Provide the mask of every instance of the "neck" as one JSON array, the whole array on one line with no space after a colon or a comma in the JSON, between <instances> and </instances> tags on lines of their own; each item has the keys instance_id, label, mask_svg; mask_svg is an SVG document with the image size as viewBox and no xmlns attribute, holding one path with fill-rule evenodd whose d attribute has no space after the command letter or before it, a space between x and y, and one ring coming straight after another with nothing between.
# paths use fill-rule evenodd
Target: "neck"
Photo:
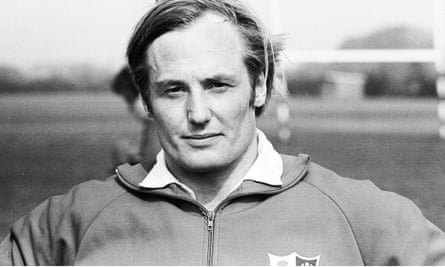
<instances>
[{"instance_id":1,"label":"neck","mask_svg":"<svg viewBox=\"0 0 445 267\"><path fill-rule=\"evenodd\" d=\"M253 138L252 142L248 147L244 154L240 158L229 165L222 168L201 172L178 167L173 164L167 164L171 172L183 183L190 187L196 195L198 201L204 205L207 209L212 210L231 193L233 189L242 179L253 164L257 156L258 150L257 138Z\"/></svg>"}]
</instances>

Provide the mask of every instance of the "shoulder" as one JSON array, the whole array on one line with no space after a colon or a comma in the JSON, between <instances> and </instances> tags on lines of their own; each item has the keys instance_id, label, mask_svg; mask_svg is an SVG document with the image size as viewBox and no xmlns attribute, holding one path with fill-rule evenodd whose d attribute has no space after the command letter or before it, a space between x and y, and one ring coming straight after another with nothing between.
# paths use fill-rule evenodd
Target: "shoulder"
<instances>
[{"instance_id":1,"label":"shoulder","mask_svg":"<svg viewBox=\"0 0 445 267\"><path fill-rule=\"evenodd\" d=\"M363 218L364 215L371 216L375 216L370 218L379 218L381 223L390 222L384 219L391 219L389 215L402 210L413 209L420 212L412 201L398 194L391 192L382 190L369 180L360 180L343 177L334 172L315 163L310 162L307 175L302 182L309 184L317 189L319 192L327 197L339 207L349 218L353 219L354 217Z\"/></svg>"},{"instance_id":2,"label":"shoulder","mask_svg":"<svg viewBox=\"0 0 445 267\"><path fill-rule=\"evenodd\" d=\"M76 250L84 234L91 223L105 207L127 191L116 182L116 178L112 176L103 181L93 180L82 183L74 187L65 194L51 197L39 205L13 225L11 232L11 238L21 245L22 256L28 262L33 265L51 265L55 264L59 265L70 264L70 259L76 254Z\"/></svg>"},{"instance_id":3,"label":"shoulder","mask_svg":"<svg viewBox=\"0 0 445 267\"><path fill-rule=\"evenodd\" d=\"M294 156L282 155L284 166L283 176L290 176L294 178L300 174L305 174L297 179L297 182L304 183L316 189L320 194L334 202L340 207L346 206L345 208L357 206L364 203L371 202L378 204L373 199L382 200L382 197L400 199L401 201L405 201L405 199L396 194L381 190L370 181L368 180L360 180L343 177L332 171L310 160L309 155L301 154L296 157ZM382 203L385 201L379 201Z\"/></svg>"},{"instance_id":4,"label":"shoulder","mask_svg":"<svg viewBox=\"0 0 445 267\"><path fill-rule=\"evenodd\" d=\"M394 193L379 189L375 184L368 180L360 180L343 177L332 171L314 162L310 162L308 168L308 173L303 182L307 183L316 188L332 200L342 207L348 208L348 206L355 207L367 203L377 206L383 204L384 204L385 209L391 208L396 203L408 201L408 200Z\"/></svg>"},{"instance_id":5,"label":"shoulder","mask_svg":"<svg viewBox=\"0 0 445 267\"><path fill-rule=\"evenodd\" d=\"M444 234L427 220L415 204L410 200L398 194L382 190L368 180L358 180L342 177L330 170L311 162L306 177L301 181L317 189L319 193L330 199L343 214L348 222L355 237L366 265L385 265L389 264L414 265L422 265L428 262L429 248L434 241L430 238L435 235L441 243L442 251L445 251Z\"/></svg>"},{"instance_id":6,"label":"shoulder","mask_svg":"<svg viewBox=\"0 0 445 267\"><path fill-rule=\"evenodd\" d=\"M115 176L111 176L104 180L90 180L79 184L73 187L65 194L53 196L49 198L34 209L31 213L24 217L31 219L34 214L44 210L51 216L53 212L57 217L62 218L66 213L70 213L70 219L76 219L75 215L87 218L94 215L101 210L110 202L126 191L116 182Z\"/></svg>"}]
</instances>

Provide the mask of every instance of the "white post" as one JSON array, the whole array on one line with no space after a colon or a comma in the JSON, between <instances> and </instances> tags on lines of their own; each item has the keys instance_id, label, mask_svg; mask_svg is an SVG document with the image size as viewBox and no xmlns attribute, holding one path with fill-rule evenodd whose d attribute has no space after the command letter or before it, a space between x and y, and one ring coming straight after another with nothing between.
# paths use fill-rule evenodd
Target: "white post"
<instances>
[{"instance_id":1,"label":"white post","mask_svg":"<svg viewBox=\"0 0 445 267\"><path fill-rule=\"evenodd\" d=\"M290 117L290 108L285 98L284 101L280 100L276 107L276 118L279 125L278 134L278 138L282 144L287 144L291 138ZM268 3L270 22L270 26L269 28L272 34L282 34L283 32L282 16L281 7L281 1L273 0L269 0ZM275 83L280 87L281 95L283 98L287 96L287 84L286 78L284 75L283 66L281 64L277 64L276 74L276 78Z\"/></svg>"},{"instance_id":2,"label":"white post","mask_svg":"<svg viewBox=\"0 0 445 267\"><path fill-rule=\"evenodd\" d=\"M436 68L438 76L436 83L437 93L439 98L438 113L439 119L443 122L439 130L439 134L441 138L445 139L445 0L434 0L433 4L434 18L434 49L436 53Z\"/></svg>"}]
</instances>

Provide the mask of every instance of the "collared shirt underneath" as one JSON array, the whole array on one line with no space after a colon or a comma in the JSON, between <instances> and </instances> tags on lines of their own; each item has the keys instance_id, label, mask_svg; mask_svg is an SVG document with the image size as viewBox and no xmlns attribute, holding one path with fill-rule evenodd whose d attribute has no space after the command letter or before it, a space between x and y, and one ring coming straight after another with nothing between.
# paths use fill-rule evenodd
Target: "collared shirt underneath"
<instances>
[{"instance_id":1,"label":"collared shirt underneath","mask_svg":"<svg viewBox=\"0 0 445 267\"><path fill-rule=\"evenodd\" d=\"M230 192L232 192L238 188L244 180L249 180L275 186L279 186L282 185L281 177L283 170L283 164L280 155L274 148L263 132L257 128L258 146L258 153L257 157L252 165L240 182L235 185ZM139 186L152 189L165 187L172 183L176 184L196 200L196 195L187 185L179 181L168 169L165 162L165 153L162 149L157 156L155 165L139 185Z\"/></svg>"}]
</instances>

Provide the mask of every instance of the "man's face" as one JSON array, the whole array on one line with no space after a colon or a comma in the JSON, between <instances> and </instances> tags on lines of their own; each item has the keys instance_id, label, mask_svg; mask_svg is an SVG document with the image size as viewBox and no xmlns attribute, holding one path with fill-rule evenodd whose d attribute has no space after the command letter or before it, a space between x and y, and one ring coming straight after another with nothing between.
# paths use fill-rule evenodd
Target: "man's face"
<instances>
[{"instance_id":1,"label":"man's face","mask_svg":"<svg viewBox=\"0 0 445 267\"><path fill-rule=\"evenodd\" d=\"M249 103L253 90L246 67L243 62L245 47L241 36L234 25L213 14L207 13L186 28L166 33L155 40L148 50L148 63L150 67L150 102L152 115L157 125L161 144L166 153L166 159L170 168L184 170L188 172L202 172L226 168L243 161L247 157L256 157L256 126L254 108ZM256 97L254 107L264 104L264 92L263 79L259 79L255 89L260 96Z\"/></svg>"}]
</instances>

